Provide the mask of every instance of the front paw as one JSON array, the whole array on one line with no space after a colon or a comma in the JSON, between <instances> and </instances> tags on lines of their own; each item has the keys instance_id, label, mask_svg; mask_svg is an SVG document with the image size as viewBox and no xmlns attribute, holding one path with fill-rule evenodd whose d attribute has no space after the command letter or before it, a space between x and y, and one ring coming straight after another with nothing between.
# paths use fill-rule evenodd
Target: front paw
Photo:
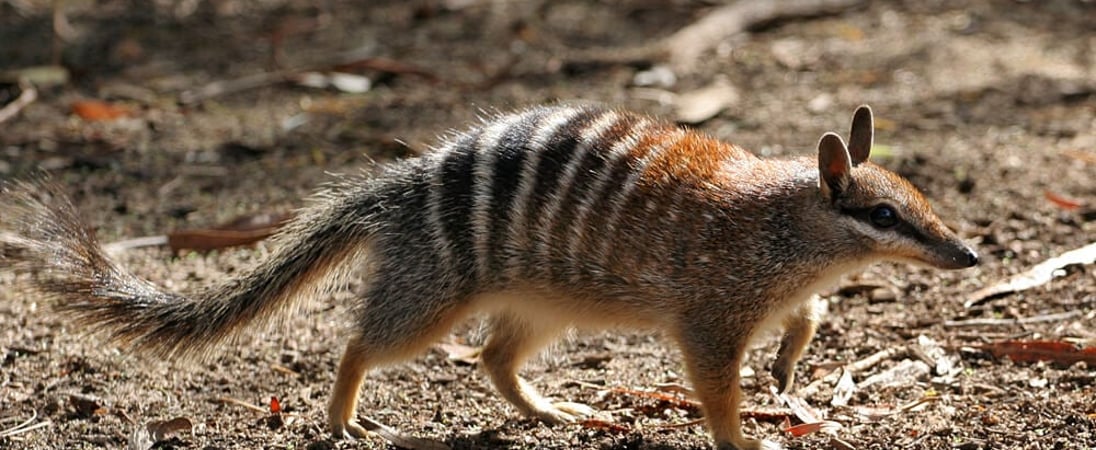
<instances>
[{"instance_id":1,"label":"front paw","mask_svg":"<svg viewBox=\"0 0 1096 450\"><path fill-rule=\"evenodd\" d=\"M367 437L369 433L366 429L353 420L351 420L344 423L336 422L329 423L329 428L333 438L337 440L346 439L361 439Z\"/></svg>"},{"instance_id":2,"label":"front paw","mask_svg":"<svg viewBox=\"0 0 1096 450\"><path fill-rule=\"evenodd\" d=\"M352 420L342 423L334 422L329 425L333 438L337 440L349 438L354 439L364 439L372 433L388 441L397 447L422 450L450 450L449 446L441 442L414 437L380 423L367 417L362 417L358 421Z\"/></svg>"},{"instance_id":3,"label":"front paw","mask_svg":"<svg viewBox=\"0 0 1096 450\"><path fill-rule=\"evenodd\" d=\"M597 415L598 411L590 406L584 404L572 402L556 402L547 407L534 412L534 415L544 421L551 424L562 424L573 423Z\"/></svg>"},{"instance_id":4,"label":"front paw","mask_svg":"<svg viewBox=\"0 0 1096 450\"><path fill-rule=\"evenodd\" d=\"M779 393L786 393L791 387L793 385L795 368L794 364L783 359L779 359L772 365L771 374L776 381Z\"/></svg>"},{"instance_id":5,"label":"front paw","mask_svg":"<svg viewBox=\"0 0 1096 450\"><path fill-rule=\"evenodd\" d=\"M722 443L717 446L718 450L784 450L785 448L780 444L772 441L752 439L744 439L737 443Z\"/></svg>"}]
</instances>

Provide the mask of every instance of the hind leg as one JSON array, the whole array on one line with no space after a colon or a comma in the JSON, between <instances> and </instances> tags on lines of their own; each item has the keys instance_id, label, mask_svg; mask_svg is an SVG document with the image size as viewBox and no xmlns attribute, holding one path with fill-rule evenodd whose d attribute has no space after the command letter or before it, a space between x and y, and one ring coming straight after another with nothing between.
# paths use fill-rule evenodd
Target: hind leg
<instances>
[{"instance_id":1,"label":"hind leg","mask_svg":"<svg viewBox=\"0 0 1096 450\"><path fill-rule=\"evenodd\" d=\"M420 353L449 330L455 322L463 318L465 312L458 301L410 298L406 295L386 297L375 293L369 297L375 299L356 325L351 339L341 360L328 409L329 429L336 438L349 437L362 438L373 432L387 439L398 446L408 448L447 448L439 444L408 437L367 417L355 418L359 393L367 371L375 367L408 359Z\"/></svg>"},{"instance_id":2,"label":"hind leg","mask_svg":"<svg viewBox=\"0 0 1096 450\"><path fill-rule=\"evenodd\" d=\"M542 322L537 324L511 313L501 313L492 317L491 335L481 354L481 359L484 369L501 395L524 415L538 418L550 423L568 423L595 413L593 409L588 406L576 403L564 402L552 403L540 395L536 390L517 374L522 363L557 336L562 328L559 324Z\"/></svg>"}]
</instances>

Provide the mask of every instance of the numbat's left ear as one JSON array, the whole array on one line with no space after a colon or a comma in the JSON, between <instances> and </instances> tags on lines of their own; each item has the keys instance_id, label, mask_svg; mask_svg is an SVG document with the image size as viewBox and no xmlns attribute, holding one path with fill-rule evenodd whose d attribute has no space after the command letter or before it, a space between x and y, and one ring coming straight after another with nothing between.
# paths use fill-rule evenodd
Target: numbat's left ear
<instances>
[{"instance_id":1,"label":"numbat's left ear","mask_svg":"<svg viewBox=\"0 0 1096 450\"><path fill-rule=\"evenodd\" d=\"M828 132L822 136L818 144L818 157L820 176L820 188L825 197L831 199L840 195L847 190L851 182L852 161L848 149L840 136L832 132Z\"/></svg>"},{"instance_id":2,"label":"numbat's left ear","mask_svg":"<svg viewBox=\"0 0 1096 450\"><path fill-rule=\"evenodd\" d=\"M872 109L866 105L861 105L855 112L853 117L847 150L851 158L852 165L857 165L868 160L873 142L874 126Z\"/></svg>"}]
</instances>

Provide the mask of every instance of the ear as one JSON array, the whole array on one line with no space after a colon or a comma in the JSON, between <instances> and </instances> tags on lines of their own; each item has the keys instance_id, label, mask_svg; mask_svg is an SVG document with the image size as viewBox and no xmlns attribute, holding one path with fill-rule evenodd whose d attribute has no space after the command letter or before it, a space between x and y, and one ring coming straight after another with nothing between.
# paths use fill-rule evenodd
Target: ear
<instances>
[{"instance_id":1,"label":"ear","mask_svg":"<svg viewBox=\"0 0 1096 450\"><path fill-rule=\"evenodd\" d=\"M820 188L825 198L832 199L846 191L851 181L852 163L848 149L840 136L832 132L828 132L822 136L818 144L818 157L820 176Z\"/></svg>"},{"instance_id":2,"label":"ear","mask_svg":"<svg viewBox=\"0 0 1096 450\"><path fill-rule=\"evenodd\" d=\"M854 166L860 164L868 159L873 142L874 125L873 122L873 115L870 107L866 105L861 105L855 112L853 117L849 139L848 151L851 157L851 161Z\"/></svg>"}]
</instances>

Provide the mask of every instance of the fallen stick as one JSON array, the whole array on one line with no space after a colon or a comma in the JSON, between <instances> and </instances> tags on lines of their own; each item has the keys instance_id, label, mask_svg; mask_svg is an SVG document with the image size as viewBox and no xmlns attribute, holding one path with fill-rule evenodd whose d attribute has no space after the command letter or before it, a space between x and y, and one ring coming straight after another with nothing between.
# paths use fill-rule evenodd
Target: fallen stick
<instances>
[{"instance_id":1,"label":"fallen stick","mask_svg":"<svg viewBox=\"0 0 1096 450\"><path fill-rule=\"evenodd\" d=\"M28 105L37 99L37 91L33 85L24 79L20 79L18 85L21 91L19 96L13 101L0 109L0 124L12 118Z\"/></svg>"},{"instance_id":2,"label":"fallen stick","mask_svg":"<svg viewBox=\"0 0 1096 450\"><path fill-rule=\"evenodd\" d=\"M1046 260L1021 273L974 292L964 304L966 308L977 306L989 300L1005 295L1030 289L1047 283L1060 274L1060 270L1071 265L1087 265L1096 263L1096 243L1091 243L1085 246L1065 252L1058 256Z\"/></svg>"},{"instance_id":3,"label":"fallen stick","mask_svg":"<svg viewBox=\"0 0 1096 450\"><path fill-rule=\"evenodd\" d=\"M1075 317L1082 315L1082 311L1075 310L1059 313L1041 315L1022 318L1008 318L1004 319L986 318L973 319L957 321L947 321L943 323L945 327L993 326L1001 326L1051 322L1069 319Z\"/></svg>"},{"instance_id":4,"label":"fallen stick","mask_svg":"<svg viewBox=\"0 0 1096 450\"><path fill-rule=\"evenodd\" d=\"M210 98L257 88L288 81L291 75L301 71L294 71L282 70L278 71L261 73L230 80L221 80L212 82L201 87L184 91L179 94L179 102L184 105L194 104Z\"/></svg>"},{"instance_id":5,"label":"fallen stick","mask_svg":"<svg viewBox=\"0 0 1096 450\"><path fill-rule=\"evenodd\" d=\"M799 17L806 17L838 12L861 3L863 0L787 0L755 1L742 0L714 9L699 20L681 29L661 42L664 50L669 56L671 65L679 71L689 71L704 53L730 37L743 32L754 26L775 20Z\"/></svg>"},{"instance_id":6,"label":"fallen stick","mask_svg":"<svg viewBox=\"0 0 1096 450\"><path fill-rule=\"evenodd\" d=\"M407 435L400 431L389 427L371 418L363 416L359 416L358 421L361 426L367 430L377 434L391 443L398 447L413 450L450 450L450 447L444 443L432 440L419 438Z\"/></svg>"},{"instance_id":7,"label":"fallen stick","mask_svg":"<svg viewBox=\"0 0 1096 450\"><path fill-rule=\"evenodd\" d=\"M37 419L38 415L36 410L34 410L30 418L14 427L3 430L0 430L0 438L9 437L35 430L36 429L48 426L52 423L49 419L36 424L31 424Z\"/></svg>"},{"instance_id":8,"label":"fallen stick","mask_svg":"<svg viewBox=\"0 0 1096 450\"><path fill-rule=\"evenodd\" d=\"M264 414L269 413L269 410L253 404L231 397L224 396L215 398L216 402L233 405L240 406L253 411Z\"/></svg>"},{"instance_id":9,"label":"fallen stick","mask_svg":"<svg viewBox=\"0 0 1096 450\"><path fill-rule=\"evenodd\" d=\"M1049 361L1068 366L1078 362L1084 362L1089 365L1096 364L1096 347L1082 348L1070 343L1058 341L1006 341L981 345L976 347L990 353L998 358L1003 356L1018 362L1026 362Z\"/></svg>"},{"instance_id":10,"label":"fallen stick","mask_svg":"<svg viewBox=\"0 0 1096 450\"><path fill-rule=\"evenodd\" d=\"M598 48L581 52L567 59L567 65L572 67L589 65L620 64L655 61L668 61L674 70L680 73L688 72L705 53L730 37L747 31L757 25L778 20L832 14L863 3L865 0L780 0L766 1L741 0L716 8L698 20L661 40L637 46L620 48Z\"/></svg>"},{"instance_id":11,"label":"fallen stick","mask_svg":"<svg viewBox=\"0 0 1096 450\"><path fill-rule=\"evenodd\" d=\"M845 365L842 370L847 371L853 374L864 371L878 364L883 361L904 355L908 353L908 349L904 347L893 347L878 352L860 360ZM825 376L812 382L803 388L797 391L797 396L801 398L808 398L818 393L818 392L823 385L836 383L841 378L841 371L833 371Z\"/></svg>"}]
</instances>

